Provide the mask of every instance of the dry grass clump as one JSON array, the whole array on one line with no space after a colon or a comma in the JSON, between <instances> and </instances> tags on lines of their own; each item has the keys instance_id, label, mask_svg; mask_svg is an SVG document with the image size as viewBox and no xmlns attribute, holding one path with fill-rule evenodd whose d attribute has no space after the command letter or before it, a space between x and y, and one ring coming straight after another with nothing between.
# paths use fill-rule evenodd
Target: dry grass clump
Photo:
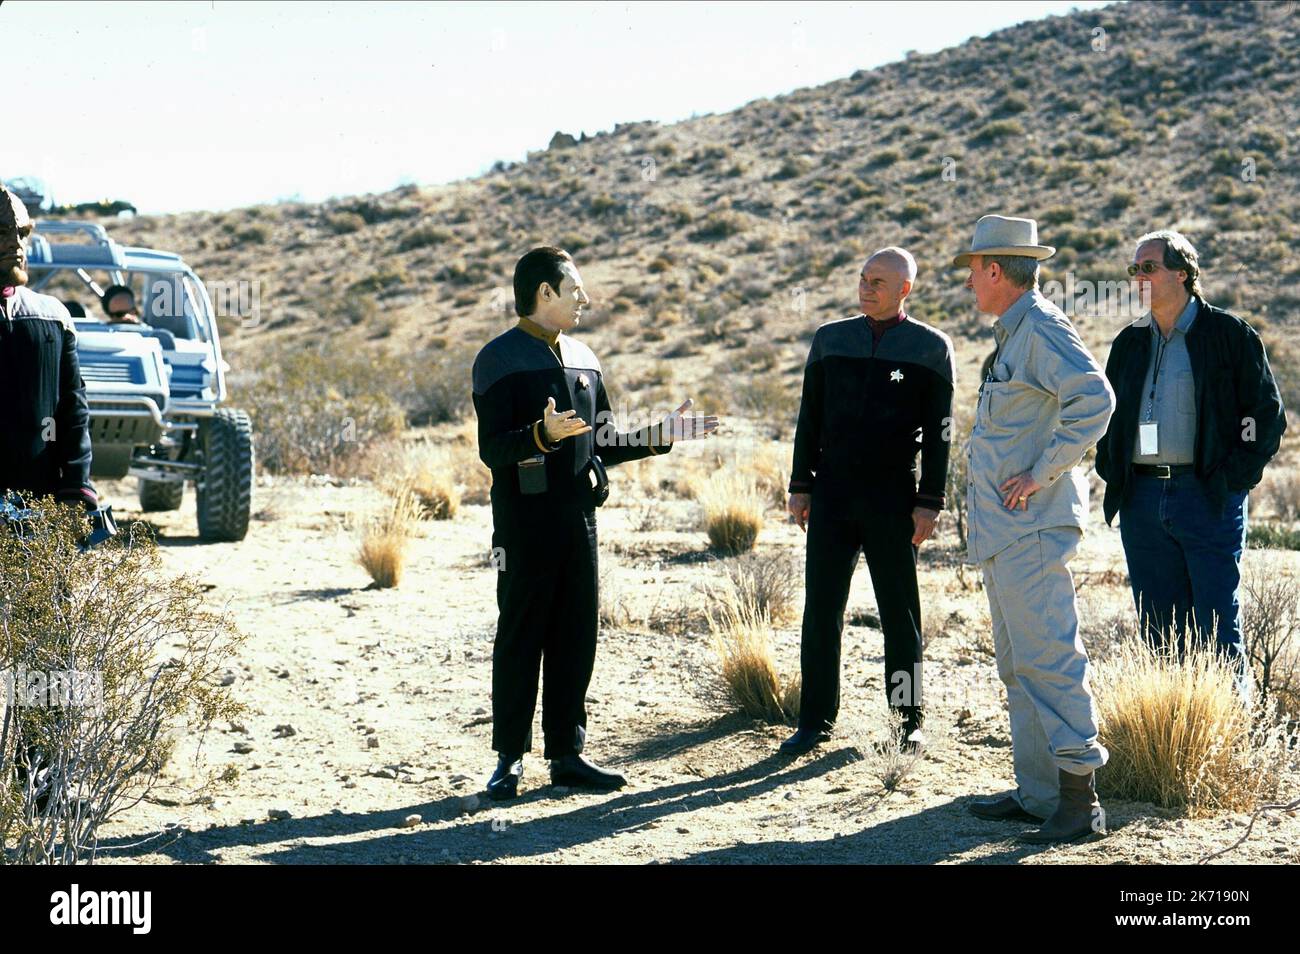
<instances>
[{"instance_id":1,"label":"dry grass clump","mask_svg":"<svg viewBox=\"0 0 1300 954\"><path fill-rule=\"evenodd\" d=\"M1268 707L1249 711L1240 703L1230 670L1212 649L1189 648L1180 661L1172 652L1154 651L1135 638L1122 644L1095 667L1093 682L1100 715L1100 738L1111 754L1108 764L1098 773L1098 784L1106 795L1152 803L1197 817L1220 811L1244 811L1275 794L1283 772L1294 759L1288 748L1294 740Z\"/></svg>"},{"instance_id":2,"label":"dry grass clump","mask_svg":"<svg viewBox=\"0 0 1300 954\"><path fill-rule=\"evenodd\" d=\"M393 437L377 443L367 451L364 461L358 466L360 475L372 480L388 493L395 493L407 488L413 493L425 518L442 520L455 518L461 504L487 504L490 498L491 473L478 458L474 422L465 421L453 427L433 433Z\"/></svg>"},{"instance_id":3,"label":"dry grass clump","mask_svg":"<svg viewBox=\"0 0 1300 954\"><path fill-rule=\"evenodd\" d=\"M785 511L787 505L789 480L789 465L792 453L788 445L775 442L759 445L750 460L746 462L754 474L758 488L769 505L780 511Z\"/></svg>"},{"instance_id":4,"label":"dry grass clump","mask_svg":"<svg viewBox=\"0 0 1300 954\"><path fill-rule=\"evenodd\" d=\"M733 472L722 471L713 475L698 488L696 498L701 506L703 527L712 548L724 554L734 555L752 550L762 527L764 507L762 498L753 480Z\"/></svg>"},{"instance_id":5,"label":"dry grass clump","mask_svg":"<svg viewBox=\"0 0 1300 954\"><path fill-rule=\"evenodd\" d=\"M414 534L420 518L421 507L414 493L406 487L388 498L378 511L370 516L362 525L358 561L368 573L377 588L391 588L399 585L403 572L410 539Z\"/></svg>"},{"instance_id":6,"label":"dry grass clump","mask_svg":"<svg viewBox=\"0 0 1300 954\"><path fill-rule=\"evenodd\" d=\"M422 518L447 521L455 516L461 503L461 493L455 478L455 465L450 448L435 445L425 438L404 448L401 457L381 479L381 484L396 498L406 491L413 497Z\"/></svg>"},{"instance_id":7,"label":"dry grass clump","mask_svg":"<svg viewBox=\"0 0 1300 954\"><path fill-rule=\"evenodd\" d=\"M801 684L798 676L781 678L773 651L770 622L764 610L748 600L738 597L732 590L723 590L724 597L708 608L708 624L718 664L718 674L729 701L750 717L774 724L793 724L798 718Z\"/></svg>"},{"instance_id":8,"label":"dry grass clump","mask_svg":"<svg viewBox=\"0 0 1300 954\"><path fill-rule=\"evenodd\" d=\"M754 551L718 563L735 600L741 605L752 606L776 626L788 625L797 619L797 597L802 587L801 568L788 552L778 550L762 552Z\"/></svg>"}]
</instances>

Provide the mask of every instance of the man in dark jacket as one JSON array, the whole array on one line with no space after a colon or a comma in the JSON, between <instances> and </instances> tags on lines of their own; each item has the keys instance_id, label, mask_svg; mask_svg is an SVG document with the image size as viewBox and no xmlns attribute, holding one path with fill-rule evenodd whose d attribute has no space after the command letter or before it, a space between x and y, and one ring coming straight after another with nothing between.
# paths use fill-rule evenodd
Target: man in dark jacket
<instances>
[{"instance_id":1,"label":"man in dark jacket","mask_svg":"<svg viewBox=\"0 0 1300 954\"><path fill-rule=\"evenodd\" d=\"M716 416L685 416L692 403L689 399L660 423L627 433L616 430L600 363L587 345L563 333L577 326L588 299L571 257L559 248L539 247L522 256L515 269L514 288L518 324L486 344L474 361L472 376L480 458L492 472L493 553L500 615L494 644L492 681L493 747L500 759L486 790L494 801L516 797L524 753L529 750L540 668L543 676L542 724L553 784L594 789L615 789L626 783L623 775L595 766L582 757L586 731L585 699L594 664L598 624L598 571L595 509L604 498L593 494L593 481L604 487L604 467L669 452L675 440L704 438L718 428Z\"/></svg>"},{"instance_id":2,"label":"man in dark jacket","mask_svg":"<svg viewBox=\"0 0 1300 954\"><path fill-rule=\"evenodd\" d=\"M0 409L0 495L14 491L29 497L51 495L60 501L95 509L98 505L95 491L89 480L91 449L88 408L78 362L74 327L66 307L55 298L29 291L27 281L25 240L34 227L21 200L0 186Z\"/></svg>"},{"instance_id":3,"label":"man in dark jacket","mask_svg":"<svg viewBox=\"0 0 1300 954\"><path fill-rule=\"evenodd\" d=\"M806 366L794 448L788 509L807 537L806 598L801 639L801 695L799 729L780 746L783 754L802 754L828 738L838 714L841 634L851 581L860 553L864 553L879 607L884 640L887 701L899 716L903 742L914 748L921 723L921 615L916 569L917 547L931 535L944 500L950 438L954 366L952 343L944 333L908 317L903 306L916 278L915 260L905 249L889 247L872 254L859 274L858 295L863 314L822 325L814 336ZM918 449L922 458L919 487L913 470Z\"/></svg>"},{"instance_id":4,"label":"man in dark jacket","mask_svg":"<svg viewBox=\"0 0 1300 954\"><path fill-rule=\"evenodd\" d=\"M96 494L89 480L91 453L88 407L79 368L74 327L67 308L55 298L29 291L25 242L34 227L23 203L0 184L0 500L14 493L24 499L47 496L91 512L99 507ZM23 743L22 723L15 723L14 768L20 783L40 768L43 758L38 750ZM44 811L49 794L47 789L37 791L36 810Z\"/></svg>"},{"instance_id":5,"label":"man in dark jacket","mask_svg":"<svg viewBox=\"0 0 1300 954\"><path fill-rule=\"evenodd\" d=\"M1215 632L1218 648L1235 666L1243 701L1250 698L1250 676L1241 636L1239 606L1240 559L1245 543L1247 493L1260 481L1265 466L1277 452L1286 425L1285 412L1260 337L1243 319L1207 304L1201 292L1198 254L1186 237L1167 229L1142 236L1129 272L1150 295L1151 312L1122 331L1113 344L1105 371L1117 395L1117 409L1097 450L1096 471L1107 482L1103 510L1108 524L1118 512L1131 583L1145 635L1155 646L1171 642L1183 653L1189 631L1204 645Z\"/></svg>"}]
</instances>

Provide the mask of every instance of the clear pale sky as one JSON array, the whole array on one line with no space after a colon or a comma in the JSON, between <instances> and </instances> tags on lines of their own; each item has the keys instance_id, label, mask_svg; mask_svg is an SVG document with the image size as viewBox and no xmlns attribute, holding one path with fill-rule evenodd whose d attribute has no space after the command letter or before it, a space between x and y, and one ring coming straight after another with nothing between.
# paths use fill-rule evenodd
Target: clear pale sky
<instances>
[{"instance_id":1,"label":"clear pale sky","mask_svg":"<svg viewBox=\"0 0 1300 954\"><path fill-rule=\"evenodd\" d=\"M650 119L669 122L727 109L901 59L907 51L933 52L1026 20L1105 4L1089 2L657 3L233 3L79 3L6 0L0 7L0 36L9 51L15 36L27 62L6 64L24 130L7 129L0 151L0 177L40 175L60 202L124 197L146 213L228 208L294 197L316 202L329 196L384 191L406 182L436 184L479 174L498 159L515 160L546 146L554 131L593 134L621 122Z\"/></svg>"}]
</instances>

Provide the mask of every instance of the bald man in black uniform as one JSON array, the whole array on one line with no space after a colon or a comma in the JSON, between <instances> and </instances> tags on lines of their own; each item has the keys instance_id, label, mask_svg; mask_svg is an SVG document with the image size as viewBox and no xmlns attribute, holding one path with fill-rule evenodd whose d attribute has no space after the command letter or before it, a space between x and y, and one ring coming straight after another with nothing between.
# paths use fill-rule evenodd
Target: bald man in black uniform
<instances>
[{"instance_id":1,"label":"bald man in black uniform","mask_svg":"<svg viewBox=\"0 0 1300 954\"><path fill-rule=\"evenodd\" d=\"M519 324L490 341L477 355L472 373L480 458L492 470L493 560L498 572L499 623L494 645L492 682L493 746L500 759L486 790L495 801L516 797L524 753L531 749L531 729L541 669L544 748L553 784L608 791L626 784L624 776L601 768L582 758L586 729L585 698L593 667L598 627L598 572L595 510L607 494L604 467L669 452L675 440L703 438L717 430L717 417L686 415L693 403L689 399L658 424L620 433L613 423L601 365L587 346L563 333L576 327L589 300L571 256L558 248L539 247L522 256L514 271L514 292Z\"/></svg>"},{"instance_id":2,"label":"bald man in black uniform","mask_svg":"<svg viewBox=\"0 0 1300 954\"><path fill-rule=\"evenodd\" d=\"M780 746L784 754L801 755L829 739L838 715L843 618L859 553L865 555L879 609L884 646L886 698L899 719L899 744L914 752L920 745L923 716L921 693L921 608L916 570L917 548L930 537L945 500L955 362L951 340L940 331L909 317L903 307L916 279L916 262L904 248L890 247L875 252L864 265L857 286L862 314L822 325L815 334L806 365L793 455L788 509L807 537L806 596L801 638L802 693L799 729ZM913 469L919 450L921 461L919 483Z\"/></svg>"}]
</instances>

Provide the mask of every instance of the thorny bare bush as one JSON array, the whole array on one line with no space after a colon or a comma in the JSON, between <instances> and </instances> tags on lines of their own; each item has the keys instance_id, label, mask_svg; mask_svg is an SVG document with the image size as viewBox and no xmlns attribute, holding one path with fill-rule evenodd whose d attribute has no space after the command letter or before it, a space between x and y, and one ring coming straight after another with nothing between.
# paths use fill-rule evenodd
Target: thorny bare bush
<instances>
[{"instance_id":1,"label":"thorny bare bush","mask_svg":"<svg viewBox=\"0 0 1300 954\"><path fill-rule=\"evenodd\" d=\"M226 616L206 608L198 581L162 575L158 551L147 531L137 523L106 544L81 554L75 546L86 530L81 513L46 500L33 505L38 515L21 535L8 524L0 524L0 671L6 675L0 743L0 861L68 864L95 859L101 825L148 796L174 751L179 732L202 737L215 721L235 718L242 709L220 677L243 639Z\"/></svg>"}]
</instances>

